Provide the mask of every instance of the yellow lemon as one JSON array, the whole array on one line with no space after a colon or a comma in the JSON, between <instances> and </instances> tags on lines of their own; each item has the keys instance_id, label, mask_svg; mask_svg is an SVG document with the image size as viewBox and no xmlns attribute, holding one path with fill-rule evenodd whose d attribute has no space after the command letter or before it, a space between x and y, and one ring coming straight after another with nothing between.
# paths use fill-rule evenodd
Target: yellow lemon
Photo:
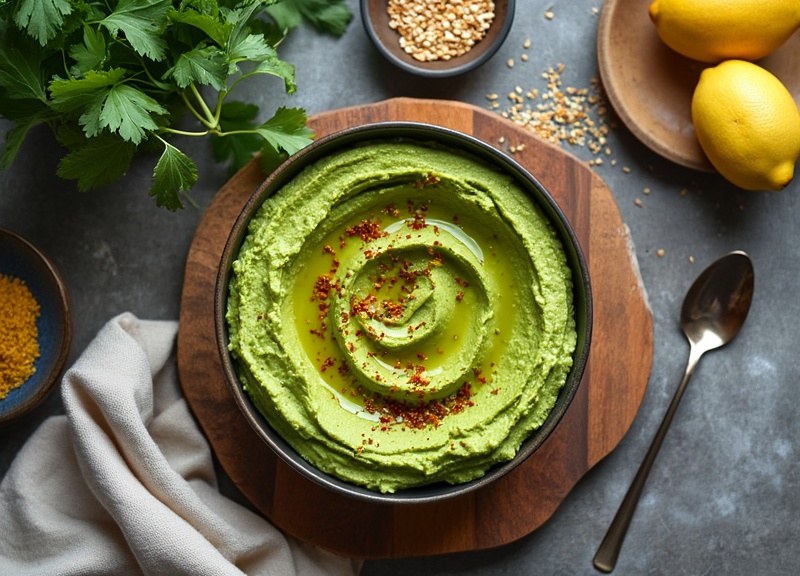
<instances>
[{"instance_id":1,"label":"yellow lemon","mask_svg":"<svg viewBox=\"0 0 800 576\"><path fill-rule=\"evenodd\" d=\"M654 0L649 8L649 14L656 27L659 36L665 44L680 54L700 61L713 63L728 59L756 60L769 54L781 46L800 26L800 2L796 0Z\"/></svg>"},{"instance_id":2,"label":"yellow lemon","mask_svg":"<svg viewBox=\"0 0 800 576\"><path fill-rule=\"evenodd\" d=\"M792 180L795 164L800 152L800 112L791 94L778 78L758 65L743 60L728 60L703 71L694 92L691 107L693 124L700 144L713 166L727 179L739 187L750 190L781 190Z\"/></svg>"}]
</instances>

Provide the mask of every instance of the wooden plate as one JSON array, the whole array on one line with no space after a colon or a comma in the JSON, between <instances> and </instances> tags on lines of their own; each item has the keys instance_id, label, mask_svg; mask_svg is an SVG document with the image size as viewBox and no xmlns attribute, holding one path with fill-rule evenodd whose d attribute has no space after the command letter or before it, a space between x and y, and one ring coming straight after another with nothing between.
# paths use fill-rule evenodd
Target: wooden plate
<instances>
[{"instance_id":1,"label":"wooden plate","mask_svg":"<svg viewBox=\"0 0 800 576\"><path fill-rule=\"evenodd\" d=\"M701 72L711 65L683 57L666 46L661 40L648 14L648 8L653 0L607 0L603 7L598 29L597 51L600 75L609 101L628 129L642 142L655 152L683 166L702 171L714 171L696 139L691 117L691 99ZM800 34L795 34L777 51L757 63L776 75L794 96L796 101L800 101Z\"/></svg>"},{"instance_id":2,"label":"wooden plate","mask_svg":"<svg viewBox=\"0 0 800 576\"><path fill-rule=\"evenodd\" d=\"M532 457L495 483L458 498L427 504L394 505L360 502L335 494L309 481L281 461L256 435L239 411L225 384L214 334L213 301L217 270L227 237L240 210L264 178L256 161L246 166L223 187L201 220L187 258L178 337L178 367L182 389L221 464L241 491L260 512L288 534L343 555L366 558L413 556L482 549L503 545L527 535L547 520L582 476L617 445L631 425L643 397L651 368L653 347L652 316L646 303L628 233L609 190L598 176L572 156L497 115L466 104L443 101L400 98L365 106L332 111L312 117L309 124L319 136L364 123L401 120L433 123L469 134L496 146L501 136L507 144L521 149L513 157L532 172L556 199L581 243L590 270L594 303L594 330L591 353L581 386L558 428Z\"/></svg>"}]
</instances>

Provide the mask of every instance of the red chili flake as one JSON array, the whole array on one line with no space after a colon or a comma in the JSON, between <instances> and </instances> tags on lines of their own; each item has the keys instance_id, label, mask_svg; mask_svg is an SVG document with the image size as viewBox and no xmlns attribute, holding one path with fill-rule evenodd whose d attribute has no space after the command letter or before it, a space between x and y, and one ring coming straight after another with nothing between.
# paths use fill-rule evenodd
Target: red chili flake
<instances>
[{"instance_id":1,"label":"red chili flake","mask_svg":"<svg viewBox=\"0 0 800 576\"><path fill-rule=\"evenodd\" d=\"M467 281L457 277L456 279L455 277L455 282L462 287L464 287L465 288L469 286L469 283Z\"/></svg>"},{"instance_id":2,"label":"red chili flake","mask_svg":"<svg viewBox=\"0 0 800 576\"><path fill-rule=\"evenodd\" d=\"M401 317L405 309L405 305L401 299L396 302L391 300L385 300L381 302L381 307L383 311L383 317L390 319L397 319Z\"/></svg>"},{"instance_id":3,"label":"red chili flake","mask_svg":"<svg viewBox=\"0 0 800 576\"><path fill-rule=\"evenodd\" d=\"M387 205L384 211L389 215L396 217L400 216L400 212L394 204L391 204Z\"/></svg>"},{"instance_id":4,"label":"red chili flake","mask_svg":"<svg viewBox=\"0 0 800 576\"><path fill-rule=\"evenodd\" d=\"M331 357L327 357L320 367L320 372L324 372L335 364L335 360Z\"/></svg>"},{"instance_id":5,"label":"red chili flake","mask_svg":"<svg viewBox=\"0 0 800 576\"><path fill-rule=\"evenodd\" d=\"M427 360L427 356L423 353L421 353L421 352L417 354L417 358L422 361L423 361Z\"/></svg>"},{"instance_id":6,"label":"red chili flake","mask_svg":"<svg viewBox=\"0 0 800 576\"><path fill-rule=\"evenodd\" d=\"M418 366L418 370L413 374L409 377L408 382L413 385L416 386L424 387L430 384L430 379L426 378L422 375L426 369L422 366Z\"/></svg>"},{"instance_id":7,"label":"red chili flake","mask_svg":"<svg viewBox=\"0 0 800 576\"><path fill-rule=\"evenodd\" d=\"M355 346L353 342L348 342L347 345L348 348L351 353L354 352L355 348Z\"/></svg>"},{"instance_id":8,"label":"red chili flake","mask_svg":"<svg viewBox=\"0 0 800 576\"><path fill-rule=\"evenodd\" d=\"M463 299L465 295L466 294L462 291L458 293L455 298L457 302L461 302Z\"/></svg>"},{"instance_id":9,"label":"red chili flake","mask_svg":"<svg viewBox=\"0 0 800 576\"><path fill-rule=\"evenodd\" d=\"M419 188L426 186L438 184L441 180L431 172L429 172L424 178L414 183L413 186Z\"/></svg>"},{"instance_id":10,"label":"red chili flake","mask_svg":"<svg viewBox=\"0 0 800 576\"><path fill-rule=\"evenodd\" d=\"M363 220L358 224L345 230L348 236L359 236L365 243L379 238L386 235L381 229L381 221L376 221Z\"/></svg>"}]
</instances>

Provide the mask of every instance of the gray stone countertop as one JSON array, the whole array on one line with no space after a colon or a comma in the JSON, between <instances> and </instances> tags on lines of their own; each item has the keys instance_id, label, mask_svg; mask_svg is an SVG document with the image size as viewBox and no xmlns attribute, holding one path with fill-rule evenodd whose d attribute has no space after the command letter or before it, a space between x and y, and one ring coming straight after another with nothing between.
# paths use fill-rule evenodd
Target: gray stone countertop
<instances>
[{"instance_id":1,"label":"gray stone countertop","mask_svg":"<svg viewBox=\"0 0 800 576\"><path fill-rule=\"evenodd\" d=\"M639 413L619 446L584 477L544 526L514 543L492 550L431 557L366 561L364 576L418 575L594 574L593 556L653 436L687 363L688 345L677 324L684 291L705 265L730 250L741 249L750 253L755 266L756 294L745 329L729 346L704 356L689 386L653 470L632 523L615 575L791 575L800 569L800 420L794 391L800 372L796 343L800 340L800 301L794 288L800 265L798 221L800 214L800 181L777 193L741 191L718 176L683 168L651 152L608 112L610 157L594 169L609 186L631 234L654 321L655 348L651 375ZM197 206L174 213L158 208L147 193L153 159L137 161L122 181L85 194L54 175L62 152L46 128L39 128L26 140L14 165L0 176L0 226L11 228L40 246L55 260L70 288L75 325L70 365L106 321L125 310L146 319L178 319L185 258L203 210L228 178L227 169L213 163L207 142L184 142L181 147L199 162L200 178L191 194ZM498 93L501 111L511 105L505 96L516 89L545 88L542 72L563 63L563 87L588 88L598 75L596 41L601 0L518 0L515 20L506 43L486 66L454 79L427 80L393 69L374 49L364 31L355 0L348 1L356 16L343 37L336 40L305 27L294 31L281 47L281 56L297 67L298 93L288 97L277 80L255 81L240 98L258 103L265 114L280 105L303 107L310 114L402 96L458 100L489 109L488 94ZM32 413L0 430L0 476L4 475L19 449L46 416L64 412L57 392ZM562 146L584 162L596 158L585 146ZM11 126L0 119L0 132Z\"/></svg>"}]
</instances>

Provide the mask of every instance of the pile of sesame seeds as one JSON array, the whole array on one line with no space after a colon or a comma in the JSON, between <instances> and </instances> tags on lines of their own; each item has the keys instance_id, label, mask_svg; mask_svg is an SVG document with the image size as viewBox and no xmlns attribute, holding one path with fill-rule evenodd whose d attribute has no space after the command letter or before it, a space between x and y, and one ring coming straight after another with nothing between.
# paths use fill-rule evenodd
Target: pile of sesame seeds
<instances>
[{"instance_id":1,"label":"pile of sesame seeds","mask_svg":"<svg viewBox=\"0 0 800 576\"><path fill-rule=\"evenodd\" d=\"M388 0L388 11L390 18L389 26L400 34L399 42L404 51L418 61L448 60L463 55L485 36L495 16L494 11L495 6L493 0L450 0L446 2L427 2L423 0Z\"/></svg>"},{"instance_id":2,"label":"pile of sesame seeds","mask_svg":"<svg viewBox=\"0 0 800 576\"><path fill-rule=\"evenodd\" d=\"M503 117L532 132L542 139L555 143L565 143L586 148L596 157L588 162L591 166L605 163L602 155L611 156L611 151L607 144L607 138L611 125L606 122L607 106L601 85L598 79L592 77L589 88L562 87L563 63L549 69L540 76L547 82L545 88L532 88L526 91L519 85L506 96L510 104L500 112ZM500 97L494 93L487 96L491 109L500 109ZM530 47L530 42L526 39L524 47ZM611 159L612 166L617 162Z\"/></svg>"}]
</instances>

